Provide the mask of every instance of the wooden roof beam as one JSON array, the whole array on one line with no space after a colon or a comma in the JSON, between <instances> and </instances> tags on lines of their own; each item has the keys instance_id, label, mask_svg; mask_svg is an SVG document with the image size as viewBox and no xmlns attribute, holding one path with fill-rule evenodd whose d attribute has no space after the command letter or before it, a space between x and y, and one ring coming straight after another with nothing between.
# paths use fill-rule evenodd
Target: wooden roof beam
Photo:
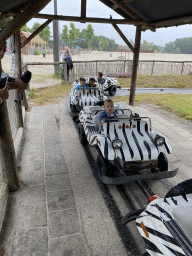
<instances>
[{"instance_id":1,"label":"wooden roof beam","mask_svg":"<svg viewBox=\"0 0 192 256\"><path fill-rule=\"evenodd\" d=\"M31 40L39 33L49 24L53 21L52 20L48 20L44 23L35 31L27 38L21 43L21 48L22 48Z\"/></svg>"},{"instance_id":2,"label":"wooden roof beam","mask_svg":"<svg viewBox=\"0 0 192 256\"><path fill-rule=\"evenodd\" d=\"M122 3L117 0L110 0L111 2L115 4L115 6L117 6L132 18L135 19L142 19L140 17L133 12L126 6Z\"/></svg>"},{"instance_id":3,"label":"wooden roof beam","mask_svg":"<svg viewBox=\"0 0 192 256\"><path fill-rule=\"evenodd\" d=\"M187 16L185 17L172 19L160 21L158 22L153 22L149 24L157 28L165 27L176 26L181 25L188 24L192 22L192 16Z\"/></svg>"},{"instance_id":4,"label":"wooden roof beam","mask_svg":"<svg viewBox=\"0 0 192 256\"><path fill-rule=\"evenodd\" d=\"M86 4L87 0L81 0L81 18L84 19L86 18Z\"/></svg>"},{"instance_id":5,"label":"wooden roof beam","mask_svg":"<svg viewBox=\"0 0 192 256\"><path fill-rule=\"evenodd\" d=\"M148 22L142 20L124 19L115 19L97 18L87 17L84 19L80 17L74 16L70 16L54 15L42 14L38 14L33 18L38 18L56 20L60 20L78 22L83 22L98 23L115 24L123 24L136 25L147 26L149 25Z\"/></svg>"},{"instance_id":6,"label":"wooden roof beam","mask_svg":"<svg viewBox=\"0 0 192 256\"><path fill-rule=\"evenodd\" d=\"M37 1L30 1L28 6L24 11L17 15L1 30L0 35L0 44L1 44L12 35L19 29L24 25L31 19L37 15L51 0L39 0Z\"/></svg>"},{"instance_id":7,"label":"wooden roof beam","mask_svg":"<svg viewBox=\"0 0 192 256\"><path fill-rule=\"evenodd\" d=\"M112 24L112 25L114 28L118 33L121 37L131 50L133 52L134 52L134 48L127 38L125 36L116 24Z\"/></svg>"}]
</instances>

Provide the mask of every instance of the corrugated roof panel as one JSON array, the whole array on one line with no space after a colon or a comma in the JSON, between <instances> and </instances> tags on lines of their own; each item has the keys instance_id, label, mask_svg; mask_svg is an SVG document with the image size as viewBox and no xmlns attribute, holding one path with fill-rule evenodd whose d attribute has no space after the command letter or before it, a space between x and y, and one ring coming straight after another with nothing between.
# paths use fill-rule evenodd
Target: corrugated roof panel
<instances>
[{"instance_id":1,"label":"corrugated roof panel","mask_svg":"<svg viewBox=\"0 0 192 256\"><path fill-rule=\"evenodd\" d=\"M127 7L134 12L143 19L147 21L154 22L169 19L183 17L192 15L192 0L135 0L128 4L126 4Z\"/></svg>"}]
</instances>

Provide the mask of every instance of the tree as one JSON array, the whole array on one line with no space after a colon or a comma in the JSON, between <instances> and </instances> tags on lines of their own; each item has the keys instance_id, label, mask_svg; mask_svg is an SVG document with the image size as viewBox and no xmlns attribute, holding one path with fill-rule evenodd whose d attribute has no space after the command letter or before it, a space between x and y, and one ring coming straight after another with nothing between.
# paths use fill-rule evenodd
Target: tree
<instances>
[{"instance_id":1,"label":"tree","mask_svg":"<svg viewBox=\"0 0 192 256\"><path fill-rule=\"evenodd\" d=\"M7 17L9 18L4 18L0 19L0 29L2 29L7 23L11 21L12 17Z\"/></svg>"},{"instance_id":2,"label":"tree","mask_svg":"<svg viewBox=\"0 0 192 256\"><path fill-rule=\"evenodd\" d=\"M28 32L29 31L29 27L28 29L27 24L23 25L20 29L20 31Z\"/></svg>"},{"instance_id":3,"label":"tree","mask_svg":"<svg viewBox=\"0 0 192 256\"><path fill-rule=\"evenodd\" d=\"M88 44L88 48L90 48L90 46L91 46L94 34L94 29L93 29L91 24L88 24L87 28L85 34L86 32L86 37Z\"/></svg>"},{"instance_id":4,"label":"tree","mask_svg":"<svg viewBox=\"0 0 192 256\"><path fill-rule=\"evenodd\" d=\"M50 33L50 28L51 27L47 26L39 33L39 35L43 40L48 41L50 37L51 31ZM32 28L28 30L32 33L38 29L41 25L40 23L36 22L35 22Z\"/></svg>"},{"instance_id":5,"label":"tree","mask_svg":"<svg viewBox=\"0 0 192 256\"><path fill-rule=\"evenodd\" d=\"M167 53L173 53L175 45L174 46L174 42L170 42L166 44L164 48L164 52Z\"/></svg>"},{"instance_id":6,"label":"tree","mask_svg":"<svg viewBox=\"0 0 192 256\"><path fill-rule=\"evenodd\" d=\"M65 45L68 41L69 39L68 31L68 28L66 24L65 26L64 24L61 36L61 38Z\"/></svg>"},{"instance_id":7,"label":"tree","mask_svg":"<svg viewBox=\"0 0 192 256\"><path fill-rule=\"evenodd\" d=\"M49 25L45 27L39 34L39 35L43 40L48 41L50 37L50 33L51 34Z\"/></svg>"},{"instance_id":8,"label":"tree","mask_svg":"<svg viewBox=\"0 0 192 256\"><path fill-rule=\"evenodd\" d=\"M74 23L71 22L70 25L71 29L69 29L69 40L72 45L74 40L75 42L76 40L76 31Z\"/></svg>"}]
</instances>

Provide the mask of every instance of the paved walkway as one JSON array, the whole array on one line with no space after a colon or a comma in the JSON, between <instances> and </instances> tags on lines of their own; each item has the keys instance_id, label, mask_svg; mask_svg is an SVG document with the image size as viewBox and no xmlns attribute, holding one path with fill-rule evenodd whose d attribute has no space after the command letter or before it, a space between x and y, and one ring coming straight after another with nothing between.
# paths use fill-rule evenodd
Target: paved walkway
<instances>
[{"instance_id":1,"label":"paved walkway","mask_svg":"<svg viewBox=\"0 0 192 256\"><path fill-rule=\"evenodd\" d=\"M10 193L5 220L0 238L0 255L5 250L5 256L71 256L120 256L129 255L124 247L106 206L91 169L84 151L78 140L78 136L75 127L71 118L67 112L67 103L68 99L64 99L58 104L39 107L35 107L27 114L25 131L20 152L19 172L21 188L14 193ZM169 181L174 185L181 181L191 177L192 161L191 157L192 151L192 123L183 120L168 112L164 111L157 107L146 106L132 107L133 111L138 113L142 116L148 116L152 118L152 123L153 129L166 135L173 147L174 153L169 156L170 168L180 167L178 175Z\"/></svg>"}]
</instances>

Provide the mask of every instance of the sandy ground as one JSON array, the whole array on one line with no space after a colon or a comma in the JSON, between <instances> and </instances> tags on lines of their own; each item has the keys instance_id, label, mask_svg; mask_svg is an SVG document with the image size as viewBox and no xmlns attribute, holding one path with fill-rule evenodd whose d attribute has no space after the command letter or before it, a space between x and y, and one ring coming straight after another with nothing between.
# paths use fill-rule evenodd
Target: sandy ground
<instances>
[{"instance_id":1,"label":"sandy ground","mask_svg":"<svg viewBox=\"0 0 192 256\"><path fill-rule=\"evenodd\" d=\"M121 57L121 52L102 52L96 51L94 52L89 52L84 54L74 55L73 57L73 61L80 61L99 60L117 60L120 55ZM192 61L192 55L182 54L173 54L151 53L141 53L140 56L140 60L154 60L175 61ZM53 62L53 55L47 55L47 57L43 59L42 55L23 55L23 59L24 63L27 62ZM34 73L35 74L47 74L54 73L54 69L52 65L48 66L29 66L30 71ZM2 66L4 71L10 73L11 60L11 56L6 54L2 61ZM128 60L132 60L133 58L133 53L122 53L122 57L123 56ZM62 61L61 57L60 56L60 61Z\"/></svg>"},{"instance_id":2,"label":"sandy ground","mask_svg":"<svg viewBox=\"0 0 192 256\"><path fill-rule=\"evenodd\" d=\"M82 54L74 55L73 56L73 61L82 61L105 60L118 60L118 56L122 56L127 60L132 60L133 58L133 53L128 53L112 52L90 51L88 52L83 52ZM140 60L153 60L176 61L192 61L192 55L182 54L172 54L152 53L140 53ZM37 65L35 66L29 65L28 68L32 73L32 74L41 75L45 76L46 75L54 74L54 69L53 65ZM23 61L24 63L37 62L53 62L53 55L48 55L44 59L42 55L23 55ZM40 88L55 85L60 84L61 80L50 79L50 77L46 80L46 84L43 78L42 82L40 78L39 78L38 82L33 80L33 76L32 79L30 83L31 87L36 88ZM2 67L5 72L10 74L11 60L11 55L5 55L5 56L2 61ZM60 57L60 61L62 61L61 56Z\"/></svg>"}]
</instances>

